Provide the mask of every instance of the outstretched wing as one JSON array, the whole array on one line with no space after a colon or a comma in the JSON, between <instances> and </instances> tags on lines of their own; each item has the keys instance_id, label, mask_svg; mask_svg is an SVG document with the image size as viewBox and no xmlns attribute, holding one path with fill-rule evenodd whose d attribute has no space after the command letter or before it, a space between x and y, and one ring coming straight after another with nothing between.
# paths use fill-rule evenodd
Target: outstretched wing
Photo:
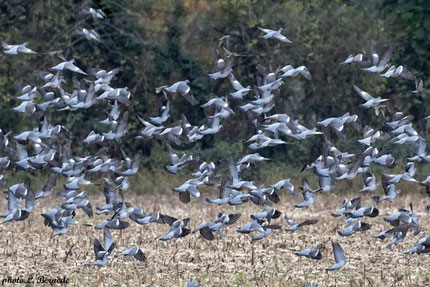
<instances>
[{"instance_id":1,"label":"outstretched wing","mask_svg":"<svg viewBox=\"0 0 430 287\"><path fill-rule=\"evenodd\" d=\"M336 242L332 242L333 252L336 263L343 261L346 259L344 255L343 249L341 248L340 244Z\"/></svg>"},{"instance_id":2,"label":"outstretched wing","mask_svg":"<svg viewBox=\"0 0 430 287\"><path fill-rule=\"evenodd\" d=\"M93 241L94 249L95 256L97 259L97 256L100 251L104 251L104 249L100 243L98 239L94 239Z\"/></svg>"},{"instance_id":3,"label":"outstretched wing","mask_svg":"<svg viewBox=\"0 0 430 287\"><path fill-rule=\"evenodd\" d=\"M368 93L362 90L355 85L353 85L354 90L365 100L368 101L372 99L374 98Z\"/></svg>"},{"instance_id":4,"label":"outstretched wing","mask_svg":"<svg viewBox=\"0 0 430 287\"><path fill-rule=\"evenodd\" d=\"M378 65L379 60L379 56L376 52L372 43L373 42L370 42L370 46L369 48L371 55L372 61L374 66Z\"/></svg>"},{"instance_id":5,"label":"outstretched wing","mask_svg":"<svg viewBox=\"0 0 430 287\"><path fill-rule=\"evenodd\" d=\"M257 28L265 33L275 32L274 31L274 30L262 28L261 27L257 27Z\"/></svg>"},{"instance_id":6,"label":"outstretched wing","mask_svg":"<svg viewBox=\"0 0 430 287\"><path fill-rule=\"evenodd\" d=\"M191 91L183 95L183 96L190 104L194 106L198 104L197 100L195 98L191 92Z\"/></svg>"},{"instance_id":7,"label":"outstretched wing","mask_svg":"<svg viewBox=\"0 0 430 287\"><path fill-rule=\"evenodd\" d=\"M393 55L394 51L394 49L395 48L391 47L387 49L384 54L382 59L379 61L378 66L385 66L389 61Z\"/></svg>"},{"instance_id":8,"label":"outstretched wing","mask_svg":"<svg viewBox=\"0 0 430 287\"><path fill-rule=\"evenodd\" d=\"M105 179L103 185L104 191L104 195L106 199L106 203L109 204L113 204L113 202L117 202L118 201L114 186L112 184L108 179Z\"/></svg>"},{"instance_id":9,"label":"outstretched wing","mask_svg":"<svg viewBox=\"0 0 430 287\"><path fill-rule=\"evenodd\" d=\"M316 219L312 219L310 220L306 220L302 222L298 225L298 227L302 227L303 226L316 224L319 221Z\"/></svg>"}]
</instances>

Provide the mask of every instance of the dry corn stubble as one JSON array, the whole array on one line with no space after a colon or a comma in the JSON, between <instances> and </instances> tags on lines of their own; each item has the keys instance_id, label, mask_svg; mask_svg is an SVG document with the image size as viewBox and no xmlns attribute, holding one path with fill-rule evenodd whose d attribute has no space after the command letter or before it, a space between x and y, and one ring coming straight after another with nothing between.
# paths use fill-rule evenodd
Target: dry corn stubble
<instances>
[{"instance_id":1,"label":"dry corn stubble","mask_svg":"<svg viewBox=\"0 0 430 287\"><path fill-rule=\"evenodd\" d=\"M161 196L127 194L127 201L140 205L146 212L159 211L181 218L190 217L192 229L204 220L214 219L218 212L238 212L243 215L238 222L225 230L228 237L207 242L196 233L183 238L166 242L158 241L169 229L168 225L153 224L142 226L132 223L131 227L122 231L111 231L117 245L116 252L120 252L130 245L139 245L148 258L144 263L125 258L113 258L106 267L87 267L94 259L92 238L102 238L102 232L86 226L72 226L68 234L53 238L51 229L43 225L43 219L39 214L48 210L56 203L60 204L61 198L40 200L28 220L21 222L14 222L0 226L0 261L2 265L2 277L44 276L50 278L65 276L69 278L71 285L104 286L185 286L191 275L204 286L301 286L306 282L318 283L322 286L425 286L430 284L429 255L408 255L402 254L430 230L430 221L423 209L428 199L420 194L400 195L393 203L380 203L380 215L376 218L367 218L363 220L373 225L371 230L348 237L339 237L336 232L342 228L343 218L334 218L329 214L339 207L342 197L331 194L322 194L311 208L298 210L291 207L300 200L288 195L283 196L280 204L275 206L296 222L312 218L318 218L320 222L292 233L277 229L268 237L259 242L251 243L250 236L239 234L235 230L250 220L249 215L263 209L250 203L238 207L209 205L203 206L196 201L184 206L175 195L165 194ZM375 239L370 236L391 227L381 219L401 207L407 207L410 202L414 202L416 212L423 215L420 222L423 230L418 236L408 234L404 242L389 249L385 248L388 242ZM326 274L325 269L334 263L330 240L339 241L349 259L348 265L339 271ZM320 248L323 254L322 260L316 261L295 256L294 252L314 246ZM96 224L104 220L104 216L87 217L79 210L76 218L79 222ZM104 199L100 197L90 197L93 206L101 205ZM274 221L286 226L282 217Z\"/></svg>"}]
</instances>

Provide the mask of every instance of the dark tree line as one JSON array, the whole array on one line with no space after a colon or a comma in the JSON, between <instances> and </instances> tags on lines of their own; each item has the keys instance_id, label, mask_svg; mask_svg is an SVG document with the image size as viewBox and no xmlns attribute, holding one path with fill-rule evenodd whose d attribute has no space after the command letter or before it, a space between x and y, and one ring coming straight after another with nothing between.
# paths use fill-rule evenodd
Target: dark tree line
<instances>
[{"instance_id":1,"label":"dark tree line","mask_svg":"<svg viewBox=\"0 0 430 287\"><path fill-rule=\"evenodd\" d=\"M245 55L236 58L233 69L236 77L244 84L255 86L258 64L275 69L286 64L307 66L313 75L312 81L293 79L288 81L277 99L275 111L285 113L311 127L318 121L330 116L339 116L348 111L358 114L361 118L372 117L372 122L378 119L370 112L359 108L360 99L352 88L353 82L374 95L392 99L401 111L414 115L419 128L426 125L420 120L430 113L430 107L427 103L428 90L418 95L410 92L415 89L414 82L380 78L373 74L362 73L353 68L338 65L350 54L367 53L370 39L381 53L391 45L396 49L392 62L406 67L426 84L428 80L430 52L430 6L427 0L389 0L343 1L339 0L279 1L143 1L113 0L81 1L31 0L27 1L7 0L0 3L0 37L7 43L17 44L25 42L38 53L62 49L67 59L75 58L81 68L88 69L96 67L106 69L121 67L122 71L114 80L117 87L128 87L135 103L132 113L143 115L156 115L161 104L159 95L155 94L156 87L189 78L194 96L201 104L214 93L221 97L232 91L228 81L212 81L206 75L213 71L214 56L213 49L222 35L230 35L229 50ZM40 55L33 57L3 57L0 61L0 128L17 133L32 127L31 118L19 116L10 109L18 104L14 98L19 95L19 88L24 84L41 84L38 74L59 62L53 57ZM242 153L244 148L241 141L252 133L245 115L238 113L230 118L217 138L208 137L191 148L197 153L205 149L205 157L223 157ZM78 142L99 125L93 118L103 118L106 112L101 106L87 110L62 113L48 112L52 122L59 122L72 129ZM316 138L303 144L282 146L260 152L272 157L281 158L280 163L290 165L301 165L301 160L320 154L321 142ZM179 99L172 104L170 124L177 121L183 112L194 125L203 124L204 116L201 109L196 109ZM129 141L126 148L132 152L141 148L147 157L147 166L157 166L159 148L156 143L147 141ZM283 27L285 34L293 41L293 45L282 45L276 42L262 41L257 26L276 28ZM91 6L102 9L107 15L107 21L97 21L79 14L80 9ZM102 43L98 44L72 33L76 28L93 28L101 35ZM130 135L136 135L141 128L135 116L130 116ZM251 92L246 100L253 98ZM70 86L73 79L67 79Z\"/></svg>"}]
</instances>

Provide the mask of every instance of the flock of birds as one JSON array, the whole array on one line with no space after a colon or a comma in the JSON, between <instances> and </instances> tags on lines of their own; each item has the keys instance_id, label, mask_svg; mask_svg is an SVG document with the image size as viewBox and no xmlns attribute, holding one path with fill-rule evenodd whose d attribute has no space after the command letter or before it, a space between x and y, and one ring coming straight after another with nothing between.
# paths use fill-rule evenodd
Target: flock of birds
<instances>
[{"instance_id":1,"label":"flock of birds","mask_svg":"<svg viewBox=\"0 0 430 287\"><path fill-rule=\"evenodd\" d=\"M172 190L184 204L194 199L202 204L239 205L249 202L265 207L261 212L251 215L248 223L236 230L241 234L256 234L251 241L258 241L281 229L282 225L275 222L283 213L272 206L280 201L279 192L284 190L296 196L300 196L290 179L283 179L271 185L259 185L241 178L241 173L255 169L259 162L271 160L259 155L257 150L287 143L286 138L300 142L312 136L324 136L322 155L302 168L309 170L318 178L319 187L314 189L304 177L300 191L304 200L294 208L304 208L312 206L320 193L332 191L337 181L352 180L361 173L364 185L360 193L374 192L381 184L386 195L370 197L372 204L362 204L361 197L343 201L339 210L332 213L333 217L345 217L344 229L338 232L338 236L349 236L372 227L363 220L379 216L377 205L384 201L392 201L401 192L395 187L401 180L425 186L430 197L430 176L422 181L415 178L417 162L428 163L430 158L426 153L426 140L412 126L413 115L403 115L389 100L373 96L354 85L353 89L365 101L359 106L364 109L374 109L377 116L389 117L383 130L376 130L369 125L364 125L357 115L346 114L318 121L315 128L307 128L286 114L271 114L275 100L288 77L302 76L309 81L313 77L305 66L294 67L289 65L274 70L258 65L257 85L244 87L234 75L233 66L235 58L241 56L228 50L229 35L220 38L219 48L215 48L215 71L207 76L214 80L228 79L234 91L223 97L214 96L200 107L205 110L206 122L200 126L193 126L183 113L179 124L166 126L172 101L179 94L193 106L199 103L193 96L189 79L155 88L164 102L159 115L154 117L137 116L143 127L137 138L159 140L167 144L171 164L165 167L166 173L175 174L186 167L193 169L192 178ZM16 183L6 189L8 209L1 224L27 219L38 201L50 196L56 187L57 177L62 176L67 180L58 196L65 197L62 204L41 215L46 226L52 229L54 235L65 235L71 226L80 224L74 218L80 208L89 217L93 217L93 209L87 193L81 189L89 185L101 185L84 178L89 174L96 173L103 176L103 186L106 204L95 208L97 215L108 215L94 228L103 230L104 238L103 247L98 239L94 239L95 262L89 265L106 266L117 248L109 229L124 229L130 226L128 219L140 225L155 223L169 225L170 229L160 240L165 241L187 236L197 232L207 241L226 236L222 231L237 222L241 214L218 214L217 218L201 223L192 232L189 226L190 218L179 219L162 213L147 213L140 207L124 201L123 192L130 187L129 178L137 174L142 156L139 150L131 159L121 148L121 140L127 133L130 108L134 103L127 88L113 88L110 81L122 70L118 68L110 71L95 69L85 72L76 65L74 59L66 60L60 52L36 53L25 44L15 45L3 43L3 57L21 54L46 54L58 57L63 61L46 72L39 73L42 83L36 86L26 85L16 99L20 104L12 109L16 112L29 115L39 121L38 127L15 136L0 130L0 180L3 187L7 184L3 173L7 170L44 170L49 173L46 184L39 190L34 190L30 182ZM200 140L207 135L214 135L222 129L222 121L239 112L245 112L256 133L244 142L250 153L237 160L230 158L208 163L191 155L175 153L171 145L189 144ZM63 125L51 125L44 115L47 110L70 111L90 108L97 104L105 104L109 109L107 118L99 122L107 131L93 131L82 141L86 145L98 144L103 147L97 154L81 157L75 154L68 141L73 134ZM382 77L398 77L416 81L416 94L424 90L422 81L418 81L412 73L402 66L389 65L394 50L390 47L380 59L371 43L369 57L363 54L351 55L342 63ZM415 213L411 203L410 210L401 209L384 218L392 227L374 236L380 239L391 239L387 247L401 243L411 229L414 235L420 233L419 216ZM345 142L347 125L353 127L360 138L358 142L363 151L357 154L342 152L331 143L330 138L335 135ZM403 156L404 172L397 174L386 172L396 166L396 160L390 152L390 145L412 146L415 154ZM335 264L326 271L341 269L349 261L338 242L332 242ZM430 235L426 235L404 253L430 253ZM317 223L319 219L310 219L296 224L285 215L286 231L293 232ZM281 31L259 28L264 34L263 39L291 44ZM147 258L138 246L131 246L114 256L130 256L141 262ZM315 247L310 247L294 254L316 260L322 259L323 254ZM199 190L202 186L213 186L219 188L219 197L204 199ZM94 30L82 29L76 33L91 41L103 41ZM256 98L240 105L234 112L228 101L242 101L251 91ZM81 12L96 19L105 19L103 11L90 8ZM386 168L380 183L371 169L376 165ZM71 90L65 78L66 70L72 73L74 81ZM113 147L117 152L110 158L107 147ZM201 286L191 279L187 286ZM373 147L376 142L383 147Z\"/></svg>"}]
</instances>

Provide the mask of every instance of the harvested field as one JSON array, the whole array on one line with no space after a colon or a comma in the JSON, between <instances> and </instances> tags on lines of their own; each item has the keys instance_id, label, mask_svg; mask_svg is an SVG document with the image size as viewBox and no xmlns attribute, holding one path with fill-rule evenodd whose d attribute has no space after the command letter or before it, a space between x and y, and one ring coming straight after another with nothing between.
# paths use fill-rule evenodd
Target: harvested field
<instances>
[{"instance_id":1,"label":"harvested field","mask_svg":"<svg viewBox=\"0 0 430 287\"><path fill-rule=\"evenodd\" d=\"M204 286L303 286L306 282L317 283L321 286L426 286L430 285L429 255L408 255L402 254L430 230L430 220L423 210L428 201L423 194L400 195L393 203L380 203L380 216L363 220L373 225L371 230L348 237L339 237L336 232L342 228L343 218L334 218L329 214L340 206L343 197L332 194L322 194L311 208L300 210L291 207L300 200L288 195L283 196L276 208L286 213L295 221L313 218L320 219L318 224L305 227L293 233L277 230L267 238L252 244L249 236L239 234L235 230L249 220L249 214L261 211L261 207L249 204L238 207L208 205L204 207L195 202L185 205L170 194L159 196L151 195L137 196L127 195L128 202L142 206L146 212L159 211L180 218L191 217L191 229L203 221L215 218L218 212L238 212L242 214L239 222L225 230L228 237L207 242L197 234L192 234L184 238L165 242L159 240L168 230L169 226L154 223L144 226L131 223L131 227L122 231L113 230L112 234L117 244L116 252L122 252L127 246L139 245L148 258L142 263L125 258L113 258L106 267L88 267L94 260L92 240L96 238L103 239L103 232L86 226L73 226L67 235L51 238L51 229L43 225L43 218L38 214L48 211L51 207L61 203L61 198L45 199L37 202L35 210L26 221L9 223L0 226L0 255L2 279L35 277L42 276L46 278L68 277L70 286L185 286L191 275ZM375 239L370 236L391 227L382 218L399 208L408 206L411 201L415 203L414 209L421 215L422 232L416 236L408 234L404 242L389 249L385 247L388 242ZM330 240L339 241L350 261L343 269L328 274L324 271L334 263ZM323 260L317 261L295 256L294 252L317 245L323 253ZM80 209L76 217L79 222L97 224L103 220L104 216L95 216L90 220ZM103 197L89 197L94 207L103 204ZM274 221L286 226L283 217Z\"/></svg>"}]
</instances>

